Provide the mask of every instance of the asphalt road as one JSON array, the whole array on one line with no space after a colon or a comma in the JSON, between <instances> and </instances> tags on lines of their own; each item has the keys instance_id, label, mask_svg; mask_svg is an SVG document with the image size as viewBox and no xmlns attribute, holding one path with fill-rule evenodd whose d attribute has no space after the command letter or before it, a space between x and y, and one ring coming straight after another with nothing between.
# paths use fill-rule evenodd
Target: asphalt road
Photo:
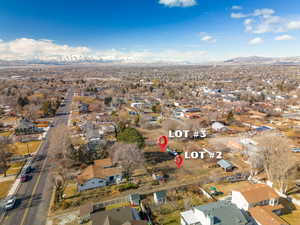
<instances>
[{"instance_id":1,"label":"asphalt road","mask_svg":"<svg viewBox=\"0 0 300 225\"><path fill-rule=\"evenodd\" d=\"M46 221L51 198L52 194L53 186L49 172L51 167L51 163L48 158L49 140L49 135L51 135L52 129L50 128L47 135L45 140L42 143L39 151L35 160L33 161L32 166L34 170L30 175L31 177L29 181L22 183L16 195L18 199L16 207L12 210L7 212L4 218L0 223L2 225L45 225ZM71 100L74 92L68 91L66 98L66 105L58 110L61 112L70 112ZM61 124L67 124L69 115L61 115L54 118L54 125Z\"/></svg>"}]
</instances>

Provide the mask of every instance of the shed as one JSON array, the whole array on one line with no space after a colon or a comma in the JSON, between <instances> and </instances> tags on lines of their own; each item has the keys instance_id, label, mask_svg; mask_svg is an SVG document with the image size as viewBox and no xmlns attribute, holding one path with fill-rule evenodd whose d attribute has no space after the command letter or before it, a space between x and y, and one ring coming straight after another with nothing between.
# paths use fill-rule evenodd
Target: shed
<instances>
[{"instance_id":1,"label":"shed","mask_svg":"<svg viewBox=\"0 0 300 225\"><path fill-rule=\"evenodd\" d=\"M214 122L212 125L212 129L216 131L223 131L227 130L226 126L223 124L219 122Z\"/></svg>"},{"instance_id":2,"label":"shed","mask_svg":"<svg viewBox=\"0 0 300 225\"><path fill-rule=\"evenodd\" d=\"M157 204L161 204L166 202L166 191L159 191L157 192L156 192L152 195L154 195L154 202Z\"/></svg>"},{"instance_id":3,"label":"shed","mask_svg":"<svg viewBox=\"0 0 300 225\"><path fill-rule=\"evenodd\" d=\"M130 203L135 206L137 206L141 203L140 202L141 199L139 194L131 194L129 198L130 199Z\"/></svg>"},{"instance_id":4,"label":"shed","mask_svg":"<svg viewBox=\"0 0 300 225\"><path fill-rule=\"evenodd\" d=\"M216 163L226 171L226 172L231 171L232 171L235 166L230 162L226 160L223 159L219 161Z\"/></svg>"}]
</instances>

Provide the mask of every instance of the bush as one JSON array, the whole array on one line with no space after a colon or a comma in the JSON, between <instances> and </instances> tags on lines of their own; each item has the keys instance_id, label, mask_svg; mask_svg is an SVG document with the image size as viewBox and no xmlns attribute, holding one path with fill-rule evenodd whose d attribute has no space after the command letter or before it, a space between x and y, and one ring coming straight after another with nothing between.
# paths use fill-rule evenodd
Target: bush
<instances>
[{"instance_id":1,"label":"bush","mask_svg":"<svg viewBox=\"0 0 300 225\"><path fill-rule=\"evenodd\" d=\"M159 181L157 180L153 180L151 184L154 186L155 185L159 185Z\"/></svg>"},{"instance_id":2,"label":"bush","mask_svg":"<svg viewBox=\"0 0 300 225\"><path fill-rule=\"evenodd\" d=\"M136 189L140 186L138 184L130 183L126 183L128 184L123 184L119 186L118 190L121 191L123 191L131 189Z\"/></svg>"},{"instance_id":3,"label":"bush","mask_svg":"<svg viewBox=\"0 0 300 225\"><path fill-rule=\"evenodd\" d=\"M70 207L71 205L71 203L67 201L63 201L61 204L61 207L64 209L66 209Z\"/></svg>"}]
</instances>

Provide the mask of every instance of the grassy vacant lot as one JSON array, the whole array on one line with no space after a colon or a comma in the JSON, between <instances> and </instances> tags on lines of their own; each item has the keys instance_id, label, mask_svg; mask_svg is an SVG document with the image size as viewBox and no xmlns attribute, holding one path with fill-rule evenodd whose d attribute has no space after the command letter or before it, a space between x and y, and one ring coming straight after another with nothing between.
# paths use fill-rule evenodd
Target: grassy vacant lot
<instances>
[{"instance_id":1,"label":"grassy vacant lot","mask_svg":"<svg viewBox=\"0 0 300 225\"><path fill-rule=\"evenodd\" d=\"M24 155L36 152L37 151L39 146L41 143L41 141L33 141L25 143L18 142L14 144L14 153L17 155Z\"/></svg>"},{"instance_id":2,"label":"grassy vacant lot","mask_svg":"<svg viewBox=\"0 0 300 225\"><path fill-rule=\"evenodd\" d=\"M293 210L291 213L284 215L282 215L281 218L282 218L286 221L291 225L298 225L300 220L300 208L299 206L295 209L297 210Z\"/></svg>"},{"instance_id":3,"label":"grassy vacant lot","mask_svg":"<svg viewBox=\"0 0 300 225\"><path fill-rule=\"evenodd\" d=\"M8 181L0 182L0 188L1 186L0 191L0 199L3 198L5 198L7 194L10 189L11 185L15 182L12 180Z\"/></svg>"}]
</instances>

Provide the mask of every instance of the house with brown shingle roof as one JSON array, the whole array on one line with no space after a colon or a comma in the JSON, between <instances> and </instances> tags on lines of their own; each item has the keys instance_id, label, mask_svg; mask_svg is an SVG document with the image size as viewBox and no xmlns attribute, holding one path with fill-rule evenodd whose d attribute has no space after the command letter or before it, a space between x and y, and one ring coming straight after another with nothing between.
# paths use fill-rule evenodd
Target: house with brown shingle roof
<instances>
[{"instance_id":1,"label":"house with brown shingle roof","mask_svg":"<svg viewBox=\"0 0 300 225\"><path fill-rule=\"evenodd\" d=\"M249 211L251 215L254 219L257 224L260 225L288 225L290 224L286 222L275 213L272 211L272 207L264 206L257 206L255 207L250 209Z\"/></svg>"},{"instance_id":2,"label":"house with brown shingle roof","mask_svg":"<svg viewBox=\"0 0 300 225\"><path fill-rule=\"evenodd\" d=\"M279 216L284 208L279 201L280 197L273 188L265 184L252 184L247 187L235 190L232 191L232 203L236 205L237 207L246 211L249 211L251 215L258 225L287 225L289 224L282 220Z\"/></svg>"},{"instance_id":3,"label":"house with brown shingle roof","mask_svg":"<svg viewBox=\"0 0 300 225\"><path fill-rule=\"evenodd\" d=\"M280 196L276 193L274 189L265 184L252 184L248 186L248 187L235 190L232 191L232 203L236 204L240 209L248 210L256 206L261 206L268 205L275 206L279 204L279 200Z\"/></svg>"},{"instance_id":4,"label":"house with brown shingle roof","mask_svg":"<svg viewBox=\"0 0 300 225\"><path fill-rule=\"evenodd\" d=\"M78 187L78 191L82 191L92 189L109 185L117 183L120 183L122 180L122 171L120 167L115 167L112 162L111 158L107 158L105 159L95 160L93 165L91 165L84 169L77 177Z\"/></svg>"}]
</instances>

